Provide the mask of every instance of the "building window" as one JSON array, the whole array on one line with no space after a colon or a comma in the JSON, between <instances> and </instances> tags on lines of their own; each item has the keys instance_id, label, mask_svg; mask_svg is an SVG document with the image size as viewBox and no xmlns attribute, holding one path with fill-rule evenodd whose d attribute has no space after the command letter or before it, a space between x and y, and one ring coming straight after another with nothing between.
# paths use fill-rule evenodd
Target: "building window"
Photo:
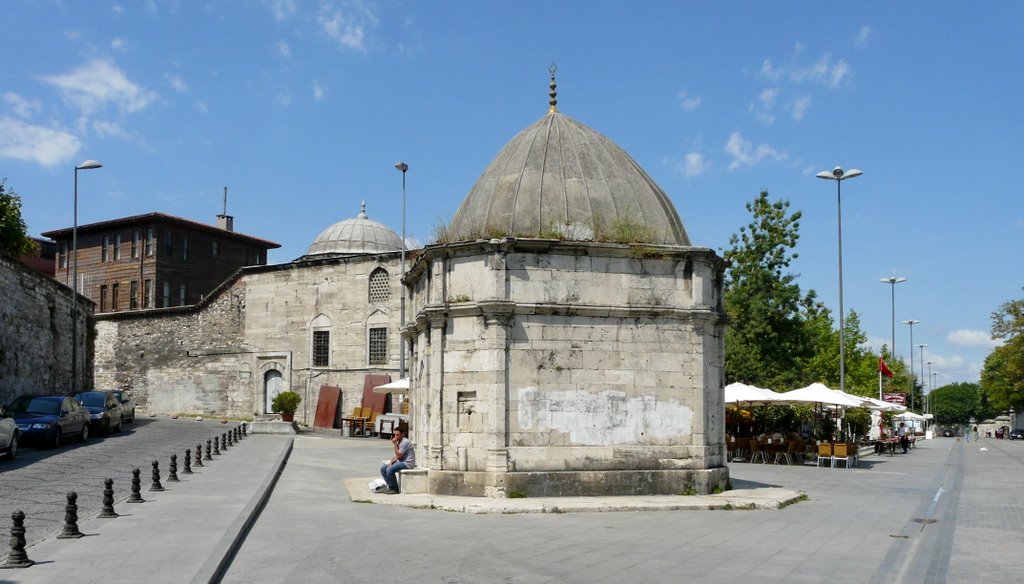
<instances>
[{"instance_id":1,"label":"building window","mask_svg":"<svg viewBox=\"0 0 1024 584\"><path fill-rule=\"evenodd\" d=\"M107 285L100 285L99 310L101 312L107 312L107 303L108 289Z\"/></svg>"},{"instance_id":2,"label":"building window","mask_svg":"<svg viewBox=\"0 0 1024 584\"><path fill-rule=\"evenodd\" d=\"M162 307L169 307L171 302L171 285L169 281L165 281L163 284L163 288Z\"/></svg>"},{"instance_id":3,"label":"building window","mask_svg":"<svg viewBox=\"0 0 1024 584\"><path fill-rule=\"evenodd\" d=\"M383 303L388 301L390 297L389 274L384 268L376 268L370 275L369 279L368 296L369 302L374 303Z\"/></svg>"},{"instance_id":4,"label":"building window","mask_svg":"<svg viewBox=\"0 0 1024 584\"><path fill-rule=\"evenodd\" d=\"M145 253L146 256L149 257L153 255L155 242L154 229L150 227L146 230Z\"/></svg>"},{"instance_id":5,"label":"building window","mask_svg":"<svg viewBox=\"0 0 1024 584\"><path fill-rule=\"evenodd\" d=\"M371 328L369 331L369 365L383 365L387 364L388 357L387 350L387 328Z\"/></svg>"},{"instance_id":6,"label":"building window","mask_svg":"<svg viewBox=\"0 0 1024 584\"><path fill-rule=\"evenodd\" d=\"M169 258L173 256L173 244L172 235L170 230L165 230L163 244L163 256Z\"/></svg>"},{"instance_id":7,"label":"building window","mask_svg":"<svg viewBox=\"0 0 1024 584\"><path fill-rule=\"evenodd\" d=\"M131 259L137 259L139 250L138 249L140 237L140 231L137 229L132 231L131 246Z\"/></svg>"},{"instance_id":8,"label":"building window","mask_svg":"<svg viewBox=\"0 0 1024 584\"><path fill-rule=\"evenodd\" d=\"M115 311L119 310L119 283L114 283L111 287L111 311Z\"/></svg>"},{"instance_id":9,"label":"building window","mask_svg":"<svg viewBox=\"0 0 1024 584\"><path fill-rule=\"evenodd\" d=\"M113 261L118 261L121 259L121 255L122 235L119 233L114 235Z\"/></svg>"},{"instance_id":10,"label":"building window","mask_svg":"<svg viewBox=\"0 0 1024 584\"><path fill-rule=\"evenodd\" d=\"M323 330L313 331L313 352L312 367L329 367L329 355L330 349L329 345L330 335L329 331Z\"/></svg>"},{"instance_id":11,"label":"building window","mask_svg":"<svg viewBox=\"0 0 1024 584\"><path fill-rule=\"evenodd\" d=\"M68 252L66 243L61 243L59 247L58 258L58 267L62 269L67 268L68 258Z\"/></svg>"},{"instance_id":12,"label":"building window","mask_svg":"<svg viewBox=\"0 0 1024 584\"><path fill-rule=\"evenodd\" d=\"M105 235L102 237L101 256L101 262L107 262L109 259L110 235Z\"/></svg>"},{"instance_id":13,"label":"building window","mask_svg":"<svg viewBox=\"0 0 1024 584\"><path fill-rule=\"evenodd\" d=\"M179 287L179 306L184 306L187 302L187 285L183 283Z\"/></svg>"},{"instance_id":14,"label":"building window","mask_svg":"<svg viewBox=\"0 0 1024 584\"><path fill-rule=\"evenodd\" d=\"M139 290L138 281L130 281L130 304L129 308L134 310L138 308L138 296Z\"/></svg>"},{"instance_id":15,"label":"building window","mask_svg":"<svg viewBox=\"0 0 1024 584\"><path fill-rule=\"evenodd\" d=\"M154 292L152 284L152 279L144 279L144 308L153 308L153 294Z\"/></svg>"},{"instance_id":16,"label":"building window","mask_svg":"<svg viewBox=\"0 0 1024 584\"><path fill-rule=\"evenodd\" d=\"M189 244L188 235L186 234L181 236L181 257L182 261L187 261L188 259Z\"/></svg>"},{"instance_id":17,"label":"building window","mask_svg":"<svg viewBox=\"0 0 1024 584\"><path fill-rule=\"evenodd\" d=\"M215 240L213 240L211 246L211 251L212 255L217 256L219 255L219 241Z\"/></svg>"}]
</instances>

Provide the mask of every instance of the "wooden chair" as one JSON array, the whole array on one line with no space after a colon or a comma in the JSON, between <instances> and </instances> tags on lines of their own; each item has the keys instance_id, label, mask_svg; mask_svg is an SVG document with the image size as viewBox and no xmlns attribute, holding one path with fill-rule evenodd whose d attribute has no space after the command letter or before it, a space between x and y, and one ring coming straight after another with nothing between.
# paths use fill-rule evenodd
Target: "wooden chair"
<instances>
[{"instance_id":1,"label":"wooden chair","mask_svg":"<svg viewBox=\"0 0 1024 584\"><path fill-rule=\"evenodd\" d=\"M366 424L364 433L366 433L370 436L376 435L375 428L376 430L376 422L381 413L370 411L367 419L365 423ZM368 408L364 408L364 413L370 409Z\"/></svg>"},{"instance_id":2,"label":"wooden chair","mask_svg":"<svg viewBox=\"0 0 1024 584\"><path fill-rule=\"evenodd\" d=\"M785 451L776 453L775 460L776 465L781 460L788 464L792 465L794 458L799 456L803 446L799 441L790 441Z\"/></svg>"},{"instance_id":3,"label":"wooden chair","mask_svg":"<svg viewBox=\"0 0 1024 584\"><path fill-rule=\"evenodd\" d=\"M761 447L761 446L756 439L750 439L750 450L751 454L750 461L752 463L756 462L757 458L760 457L763 463L767 463L766 453Z\"/></svg>"},{"instance_id":4,"label":"wooden chair","mask_svg":"<svg viewBox=\"0 0 1024 584\"><path fill-rule=\"evenodd\" d=\"M850 463L852 459L847 443L837 443L833 445L832 452L832 466L835 467L837 463L841 462L845 464L846 468L850 468Z\"/></svg>"},{"instance_id":5,"label":"wooden chair","mask_svg":"<svg viewBox=\"0 0 1024 584\"><path fill-rule=\"evenodd\" d=\"M818 444L818 453L817 466L820 467L823 462L827 462L830 466L834 466L832 460L832 445L826 442Z\"/></svg>"},{"instance_id":6,"label":"wooden chair","mask_svg":"<svg viewBox=\"0 0 1024 584\"><path fill-rule=\"evenodd\" d=\"M406 400L401 403L400 407L400 411L399 413L403 415L408 415L409 413L409 409L410 405L408 400Z\"/></svg>"}]
</instances>

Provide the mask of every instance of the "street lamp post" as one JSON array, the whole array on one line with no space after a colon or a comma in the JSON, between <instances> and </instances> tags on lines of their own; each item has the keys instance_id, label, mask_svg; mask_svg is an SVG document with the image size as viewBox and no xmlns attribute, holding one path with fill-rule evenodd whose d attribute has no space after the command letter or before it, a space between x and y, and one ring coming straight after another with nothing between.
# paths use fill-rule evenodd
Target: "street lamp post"
<instances>
[{"instance_id":1,"label":"street lamp post","mask_svg":"<svg viewBox=\"0 0 1024 584\"><path fill-rule=\"evenodd\" d=\"M931 394L934 390L934 379L932 371L932 367L933 361L927 361L928 369L928 374L929 390L926 399L927 413L932 413L931 410L932 406L931 399Z\"/></svg>"},{"instance_id":2,"label":"street lamp post","mask_svg":"<svg viewBox=\"0 0 1024 584\"><path fill-rule=\"evenodd\" d=\"M891 319L892 333L890 349L891 353L891 358L895 358L895 297L894 290L896 284L907 281L907 278L903 277L890 277L879 280L883 283L890 284L891 290Z\"/></svg>"},{"instance_id":3,"label":"street lamp post","mask_svg":"<svg viewBox=\"0 0 1024 584\"><path fill-rule=\"evenodd\" d=\"M102 164L95 160L87 160L74 167L73 225L72 234L72 286L73 290L72 305L72 356L71 360L72 392L78 391L78 325L78 288L77 233L78 197L78 171L101 168Z\"/></svg>"},{"instance_id":4,"label":"street lamp post","mask_svg":"<svg viewBox=\"0 0 1024 584\"><path fill-rule=\"evenodd\" d=\"M914 359L913 350L914 346L913 339L913 326L920 323L921 321L917 319L913 319L909 320L903 320L902 323L909 325L910 329L910 375L909 375L911 384L910 389L911 409L913 408L914 398L913 399L914 379Z\"/></svg>"},{"instance_id":5,"label":"street lamp post","mask_svg":"<svg viewBox=\"0 0 1024 584\"><path fill-rule=\"evenodd\" d=\"M405 379L405 342L401 332L405 325L406 303L406 296L404 280L406 271L405 267L406 245L406 176L409 166L403 162L397 162L394 167L402 173L402 230L400 280L400 330L399 334L400 348L400 379Z\"/></svg>"},{"instance_id":6,"label":"street lamp post","mask_svg":"<svg viewBox=\"0 0 1024 584\"><path fill-rule=\"evenodd\" d=\"M926 344L918 344L917 346L920 351L920 368L921 372L922 386L924 383L924 366L925 364L923 354L923 349L929 345ZM913 402L913 395L912 400Z\"/></svg>"},{"instance_id":7,"label":"street lamp post","mask_svg":"<svg viewBox=\"0 0 1024 584\"><path fill-rule=\"evenodd\" d=\"M861 175L862 171L855 169L845 171L837 165L831 172L825 170L816 174L818 178L836 181L837 191L837 214L838 236L838 267L839 301L840 349L840 391L845 391L845 320L843 298L843 271L841 201L841 184L843 180L854 178Z\"/></svg>"}]
</instances>

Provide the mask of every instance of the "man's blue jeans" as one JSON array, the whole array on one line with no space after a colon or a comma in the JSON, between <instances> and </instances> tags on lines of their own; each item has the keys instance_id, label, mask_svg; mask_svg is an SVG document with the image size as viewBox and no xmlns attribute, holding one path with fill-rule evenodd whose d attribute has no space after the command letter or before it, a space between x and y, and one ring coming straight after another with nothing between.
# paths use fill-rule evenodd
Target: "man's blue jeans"
<instances>
[{"instance_id":1,"label":"man's blue jeans","mask_svg":"<svg viewBox=\"0 0 1024 584\"><path fill-rule=\"evenodd\" d=\"M393 491L398 491L399 487L397 479L397 473L405 469L409 468L407 464L403 462L396 462L389 465L387 464L382 465L380 471L382 477L387 484L389 489Z\"/></svg>"}]
</instances>

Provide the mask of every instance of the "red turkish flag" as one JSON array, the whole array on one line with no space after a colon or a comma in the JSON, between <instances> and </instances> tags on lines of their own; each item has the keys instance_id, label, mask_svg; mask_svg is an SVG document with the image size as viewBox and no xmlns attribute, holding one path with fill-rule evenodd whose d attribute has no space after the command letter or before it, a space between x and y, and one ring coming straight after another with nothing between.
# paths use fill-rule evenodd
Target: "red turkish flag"
<instances>
[{"instance_id":1,"label":"red turkish flag","mask_svg":"<svg viewBox=\"0 0 1024 584\"><path fill-rule=\"evenodd\" d=\"M881 356L879 358L879 370L881 374L889 378L893 378L893 374L886 364Z\"/></svg>"}]
</instances>

